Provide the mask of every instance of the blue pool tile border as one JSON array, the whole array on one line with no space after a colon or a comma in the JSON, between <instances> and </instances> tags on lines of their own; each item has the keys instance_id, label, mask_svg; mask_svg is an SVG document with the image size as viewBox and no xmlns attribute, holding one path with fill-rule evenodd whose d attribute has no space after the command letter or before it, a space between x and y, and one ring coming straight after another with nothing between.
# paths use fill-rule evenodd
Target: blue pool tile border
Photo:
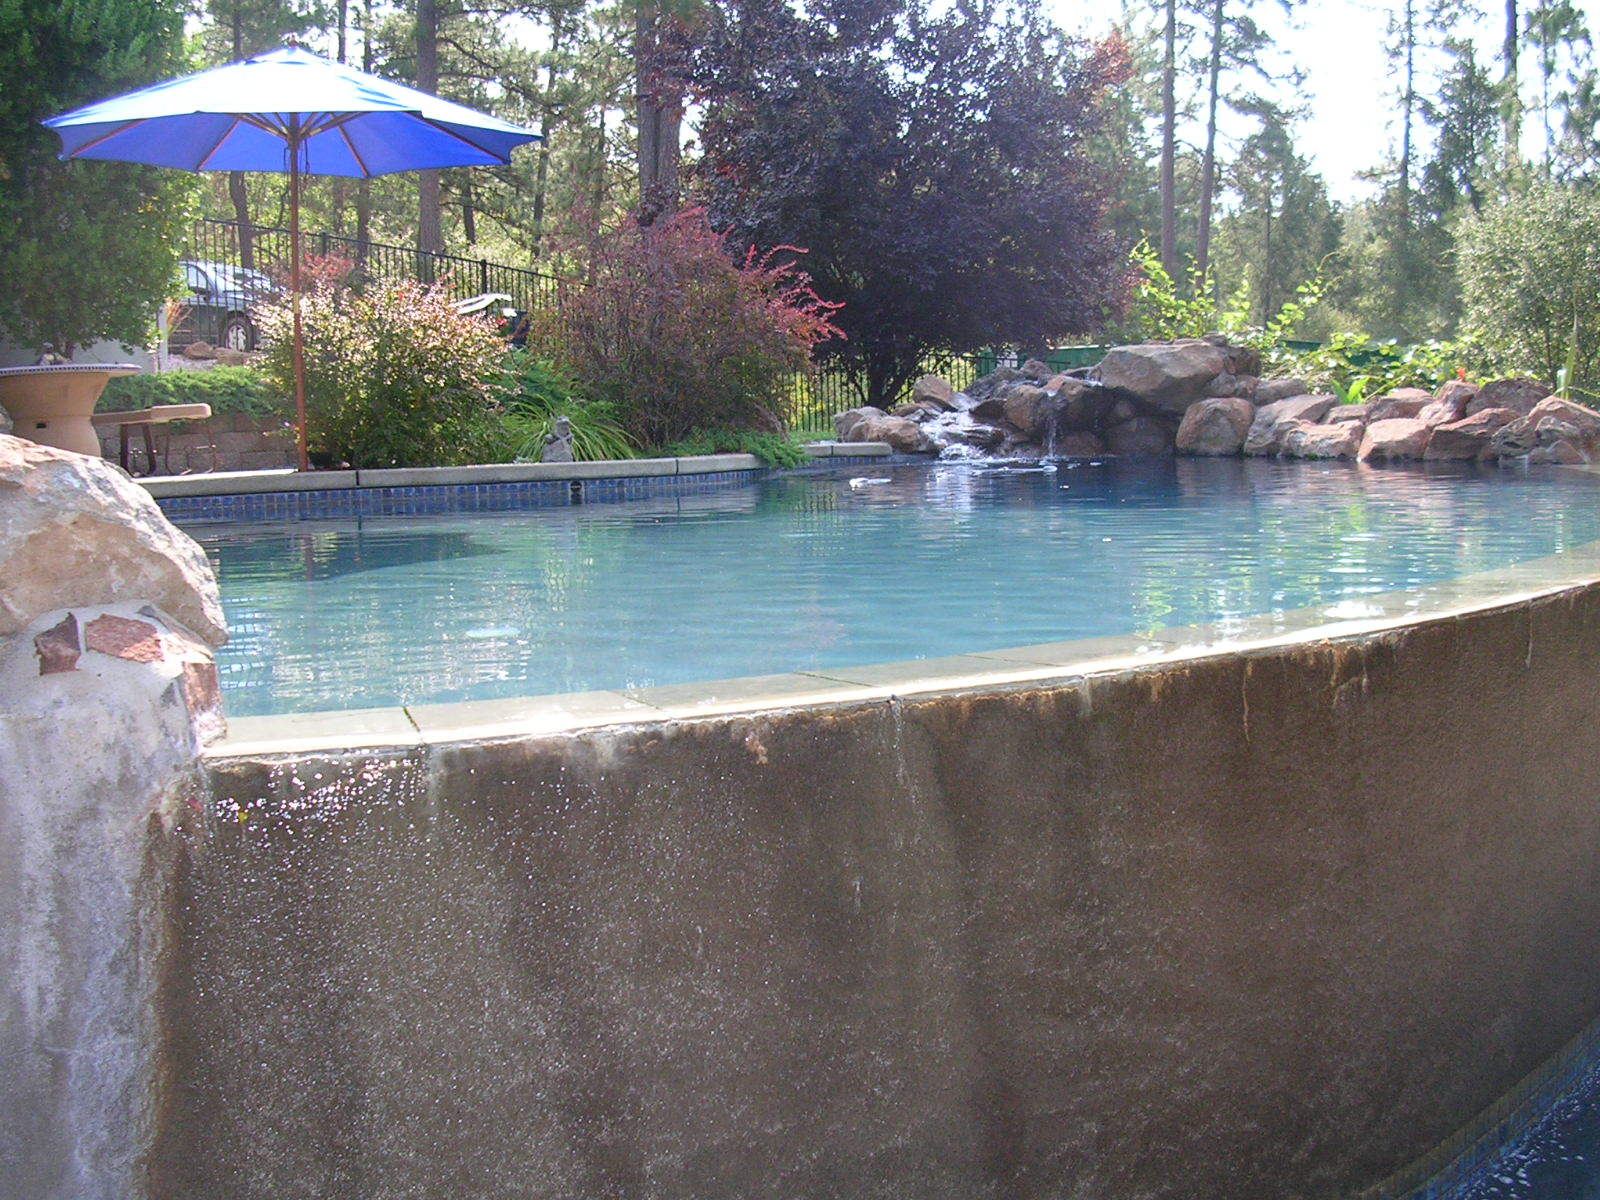
<instances>
[{"instance_id":1,"label":"blue pool tile border","mask_svg":"<svg viewBox=\"0 0 1600 1200\"><path fill-rule=\"evenodd\" d=\"M357 486L290 491L252 491L197 495L156 495L158 504L169 519L180 524L250 523L366 517L484 513L562 507L711 492L747 486L774 473L771 469L760 467L709 472L642 476L630 475L472 483L449 483L396 486ZM819 459L801 471L884 464L884 456L841 456Z\"/></svg>"}]
</instances>

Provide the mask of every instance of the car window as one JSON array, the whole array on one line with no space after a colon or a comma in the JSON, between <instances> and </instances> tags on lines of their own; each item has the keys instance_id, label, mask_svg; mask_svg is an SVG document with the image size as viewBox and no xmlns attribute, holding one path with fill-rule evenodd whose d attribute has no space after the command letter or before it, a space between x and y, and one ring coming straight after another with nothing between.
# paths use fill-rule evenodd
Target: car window
<instances>
[{"instance_id":1,"label":"car window","mask_svg":"<svg viewBox=\"0 0 1600 1200\"><path fill-rule=\"evenodd\" d=\"M194 292L202 292L208 288L208 281L204 272L196 263L182 263L186 279L187 286Z\"/></svg>"}]
</instances>

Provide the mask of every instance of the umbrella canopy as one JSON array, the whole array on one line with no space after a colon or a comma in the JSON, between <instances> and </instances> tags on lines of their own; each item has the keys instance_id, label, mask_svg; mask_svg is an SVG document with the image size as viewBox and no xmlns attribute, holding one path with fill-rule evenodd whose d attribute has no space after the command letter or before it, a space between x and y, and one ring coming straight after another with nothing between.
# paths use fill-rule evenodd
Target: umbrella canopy
<instances>
[{"instance_id":1,"label":"umbrella canopy","mask_svg":"<svg viewBox=\"0 0 1600 1200\"><path fill-rule=\"evenodd\" d=\"M358 177L421 169L508 163L514 147L540 138L538 134L458 104L331 62L297 47L288 47L92 104L43 122L63 138L63 158L92 158L135 162L190 170L290 172ZM291 164L289 146L299 146L298 162Z\"/></svg>"},{"instance_id":2,"label":"umbrella canopy","mask_svg":"<svg viewBox=\"0 0 1600 1200\"><path fill-rule=\"evenodd\" d=\"M86 158L143 163L193 171L263 171L289 174L291 207L291 287L294 316L294 358L300 467L307 468L303 356L299 298L299 176L308 173L361 178L409 170L509 163L512 149L542 136L489 115L341 65L291 46L89 105L43 121L63 139L62 159Z\"/></svg>"}]
</instances>

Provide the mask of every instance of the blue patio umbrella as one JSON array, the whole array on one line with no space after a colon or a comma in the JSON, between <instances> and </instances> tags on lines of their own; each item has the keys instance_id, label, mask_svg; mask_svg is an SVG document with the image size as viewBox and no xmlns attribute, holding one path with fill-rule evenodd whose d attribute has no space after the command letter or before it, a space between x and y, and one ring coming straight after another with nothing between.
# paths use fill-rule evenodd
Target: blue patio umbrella
<instances>
[{"instance_id":1,"label":"blue patio umbrella","mask_svg":"<svg viewBox=\"0 0 1600 1200\"><path fill-rule=\"evenodd\" d=\"M193 171L265 171L289 175L291 224L291 292L294 320L293 351L300 469L307 469L304 373L300 303L299 177L305 173L363 178L408 170L509 163L512 149L542 135L438 97L331 62L294 45L90 105L43 121L63 139L62 159L89 158L143 163Z\"/></svg>"}]
</instances>

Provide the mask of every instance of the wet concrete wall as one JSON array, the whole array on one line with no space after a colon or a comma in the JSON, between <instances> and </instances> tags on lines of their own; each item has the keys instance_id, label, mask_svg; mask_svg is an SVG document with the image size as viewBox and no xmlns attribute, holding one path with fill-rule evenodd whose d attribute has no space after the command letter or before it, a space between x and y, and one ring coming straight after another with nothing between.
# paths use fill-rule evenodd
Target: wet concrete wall
<instances>
[{"instance_id":1,"label":"wet concrete wall","mask_svg":"<svg viewBox=\"0 0 1600 1200\"><path fill-rule=\"evenodd\" d=\"M1342 643L1316 643L1045 686L441 748L422 758L216 762L213 806L156 838L151 852L169 868L163 1107L149 1168L160 1197L1256 1197L1345 1197L1391 1174L1454 1131L1600 1013L1600 818L1593 732L1600 727L1600 595L1589 589Z\"/></svg>"}]
</instances>

